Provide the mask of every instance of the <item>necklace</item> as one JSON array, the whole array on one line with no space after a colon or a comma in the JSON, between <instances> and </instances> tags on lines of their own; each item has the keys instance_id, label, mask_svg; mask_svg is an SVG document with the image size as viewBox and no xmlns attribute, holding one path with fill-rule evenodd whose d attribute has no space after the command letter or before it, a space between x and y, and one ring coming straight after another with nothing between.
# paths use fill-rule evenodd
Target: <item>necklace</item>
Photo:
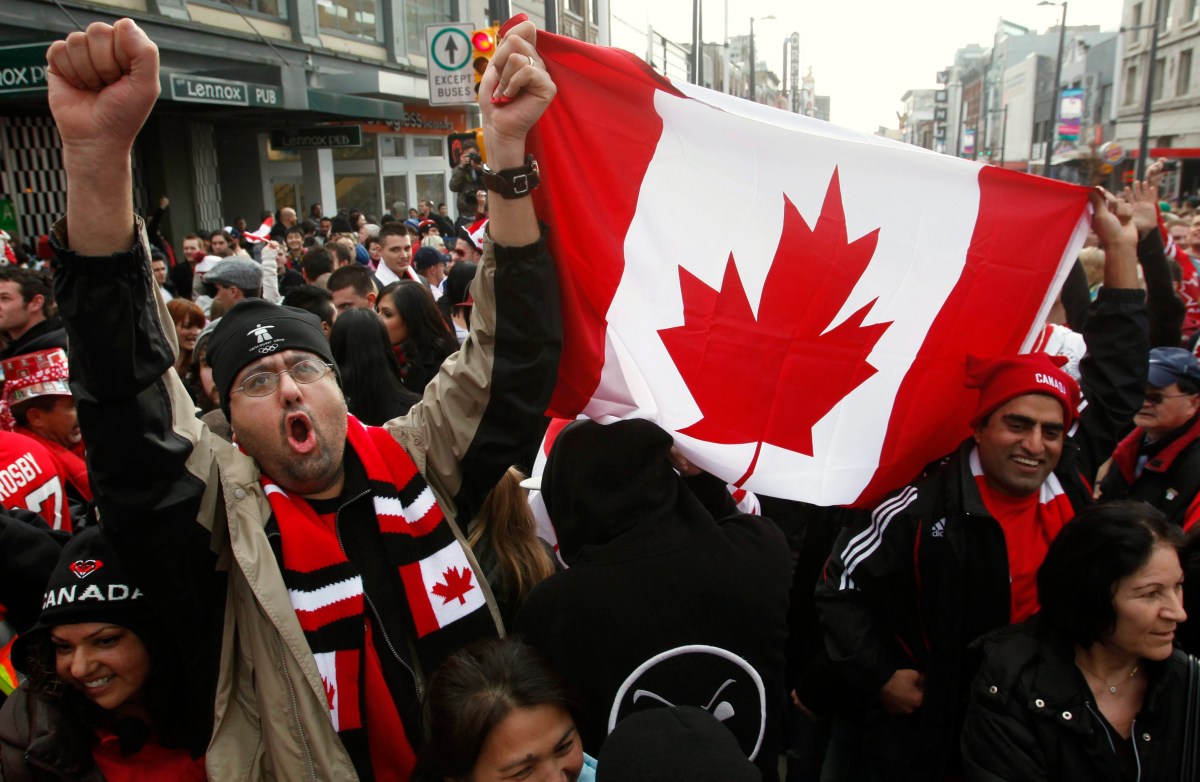
<instances>
[{"instance_id":1,"label":"necklace","mask_svg":"<svg viewBox=\"0 0 1200 782\"><path fill-rule=\"evenodd\" d=\"M1139 665L1135 664L1129 674L1115 684L1110 684L1106 682L1097 674L1077 659L1078 665L1087 673L1091 674L1092 677L1103 685L1110 693L1115 695L1118 691L1118 687L1123 685L1133 678L1139 670Z\"/></svg>"}]
</instances>

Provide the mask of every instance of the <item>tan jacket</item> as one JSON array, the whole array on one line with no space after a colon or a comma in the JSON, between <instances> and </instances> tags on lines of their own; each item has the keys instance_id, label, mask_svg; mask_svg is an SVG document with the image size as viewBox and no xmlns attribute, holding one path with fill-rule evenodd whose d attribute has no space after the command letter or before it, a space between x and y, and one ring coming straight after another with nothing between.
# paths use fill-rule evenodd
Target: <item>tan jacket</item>
<instances>
[{"instance_id":1,"label":"tan jacket","mask_svg":"<svg viewBox=\"0 0 1200 782\"><path fill-rule=\"evenodd\" d=\"M185 472L164 493L156 492L156 509L178 506L188 490L200 494L197 521L207 529L217 568L228 572L212 737L207 756L208 777L213 780L355 780L357 775L333 728L322 681L291 604L264 527L271 514L254 461L209 431L198 419L185 387L167 362L165 372L154 381L135 357L123 371L121 340L136 327L131 353L160 364L174 354L176 337L168 314L149 277L148 251L143 230L141 245L113 259L80 259L60 249L56 285L71 341L76 383L89 391L77 396L103 523L115 541L135 541L148 512L126 496L143 492L137 478L118 468L129 442L113 443L110 416L127 414L129 385L137 394L147 435L132 438L134 447L148 448L147 441L164 441L164 456L186 457ZM466 487L464 464L493 460L496 481L515 453L540 440L540 431L518 431L541 416L553 387L561 341L556 279L543 242L527 248L500 249L502 270L497 271L496 250L488 243L475 283L471 334L457 355L448 360L409 414L386 424L427 480L477 572L478 568L455 519L455 500ZM521 314L497 325L496 278L515 299L511 312ZM492 400L498 343L502 354L509 398ZM95 324L111 315L92 299L98 286L116 301L109 324ZM170 419L170 433L162 438L152 437L154 411ZM503 627L491 590L481 582L497 627ZM146 376L143 387L112 376ZM66 235L62 222L54 228L58 248ZM146 551L131 551L123 559L153 557ZM173 353L159 358L164 338ZM147 457L140 451L127 454L133 460ZM514 417L513 404L526 411Z\"/></svg>"}]
</instances>

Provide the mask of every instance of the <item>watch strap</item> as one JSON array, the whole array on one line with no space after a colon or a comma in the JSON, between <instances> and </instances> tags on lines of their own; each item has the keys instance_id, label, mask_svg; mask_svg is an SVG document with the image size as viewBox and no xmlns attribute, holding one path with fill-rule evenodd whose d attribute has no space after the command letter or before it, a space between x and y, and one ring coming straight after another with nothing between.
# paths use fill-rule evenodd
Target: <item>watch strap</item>
<instances>
[{"instance_id":1,"label":"watch strap","mask_svg":"<svg viewBox=\"0 0 1200 782\"><path fill-rule=\"evenodd\" d=\"M515 199L525 197L540 185L540 174L537 162L532 154L527 154L524 165L517 167L494 171L485 164L482 171L482 181L487 190L498 194L505 199Z\"/></svg>"}]
</instances>

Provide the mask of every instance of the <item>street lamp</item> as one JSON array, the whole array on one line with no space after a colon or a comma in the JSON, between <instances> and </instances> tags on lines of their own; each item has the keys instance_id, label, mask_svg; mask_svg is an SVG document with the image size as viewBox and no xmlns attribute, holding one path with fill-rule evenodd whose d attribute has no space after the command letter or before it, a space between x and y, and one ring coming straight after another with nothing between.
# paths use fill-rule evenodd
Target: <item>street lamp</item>
<instances>
[{"instance_id":1,"label":"street lamp","mask_svg":"<svg viewBox=\"0 0 1200 782\"><path fill-rule=\"evenodd\" d=\"M1042 6L1062 5L1062 12L1054 78L1052 88L1051 111L1046 134L1046 148L1043 175L1049 177L1053 150L1053 142L1056 131L1056 125L1059 107L1059 94L1065 34L1065 24L1068 2L1064 0L1060 3L1049 0L1042 0L1037 5Z\"/></svg>"},{"instance_id":2,"label":"street lamp","mask_svg":"<svg viewBox=\"0 0 1200 782\"><path fill-rule=\"evenodd\" d=\"M750 50L749 55L750 101L756 102L755 46L754 23L757 17L750 16ZM760 21L775 20L773 14L757 18Z\"/></svg>"},{"instance_id":3,"label":"street lamp","mask_svg":"<svg viewBox=\"0 0 1200 782\"><path fill-rule=\"evenodd\" d=\"M1154 22L1151 26L1150 37L1150 63L1146 67L1146 100L1141 103L1141 137L1138 147L1138 180L1146 179L1146 158L1150 156L1150 110L1154 97L1154 71L1158 71L1158 31L1163 22L1163 0L1158 0L1154 6ZM1147 25L1139 25L1129 30L1142 30Z\"/></svg>"},{"instance_id":4,"label":"street lamp","mask_svg":"<svg viewBox=\"0 0 1200 782\"><path fill-rule=\"evenodd\" d=\"M1007 107L1006 105L999 109L993 109L988 111L989 119L990 124L990 115L998 114L1002 114L1002 130L1000 144L1000 168L1005 167L1005 153L1006 139L1007 117Z\"/></svg>"}]
</instances>

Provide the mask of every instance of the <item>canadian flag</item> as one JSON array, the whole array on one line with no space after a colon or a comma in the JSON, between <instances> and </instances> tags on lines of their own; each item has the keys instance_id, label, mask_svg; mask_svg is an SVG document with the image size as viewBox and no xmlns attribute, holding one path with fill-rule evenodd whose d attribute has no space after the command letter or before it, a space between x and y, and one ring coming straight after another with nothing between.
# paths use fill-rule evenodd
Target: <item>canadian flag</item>
<instances>
[{"instance_id":1,"label":"canadian flag","mask_svg":"<svg viewBox=\"0 0 1200 782\"><path fill-rule=\"evenodd\" d=\"M274 224L274 216L268 215L256 231L253 232L247 231L243 233L243 238L250 243L262 243L268 241ZM229 227L225 231L230 232Z\"/></svg>"},{"instance_id":2,"label":"canadian flag","mask_svg":"<svg viewBox=\"0 0 1200 782\"><path fill-rule=\"evenodd\" d=\"M952 450L966 433L976 394L964 388L965 357L1015 353L1031 346L1088 230L1086 189L960 160L665 79L627 53L539 32L538 47L559 93L532 133L531 148L541 165L542 187L534 194L560 274L565 344L551 415L565 418L645 417L674 433L677 443L692 462L736 485L759 494L825 504L867 504L912 478L924 464Z\"/></svg>"},{"instance_id":3,"label":"canadian flag","mask_svg":"<svg viewBox=\"0 0 1200 782\"><path fill-rule=\"evenodd\" d=\"M461 545L456 540L442 549L417 562L399 567L418 637L422 637L486 606L486 600L479 585L479 579L471 567Z\"/></svg>"}]
</instances>

